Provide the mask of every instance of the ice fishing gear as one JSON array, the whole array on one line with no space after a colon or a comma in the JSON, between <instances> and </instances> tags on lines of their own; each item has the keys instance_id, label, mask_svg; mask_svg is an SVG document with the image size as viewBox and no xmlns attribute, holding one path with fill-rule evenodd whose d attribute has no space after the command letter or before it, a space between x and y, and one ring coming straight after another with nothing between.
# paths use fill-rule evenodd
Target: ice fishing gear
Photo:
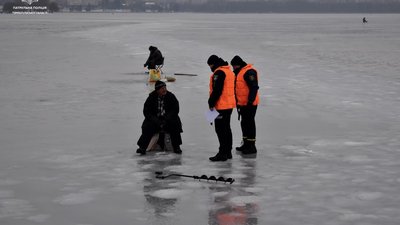
<instances>
[{"instance_id":1,"label":"ice fishing gear","mask_svg":"<svg viewBox=\"0 0 400 225\"><path fill-rule=\"evenodd\" d=\"M161 171L156 171L155 174L156 174L156 178L161 179L163 179L174 176L185 177L192 178L198 180L216 181L216 182L220 181L221 182L228 183L232 184L235 180L232 178L226 178L222 177L222 176L217 178L214 176L209 176L203 175L199 176L193 175L175 174L163 175L163 172Z\"/></svg>"},{"instance_id":2,"label":"ice fishing gear","mask_svg":"<svg viewBox=\"0 0 400 225\"><path fill-rule=\"evenodd\" d=\"M174 75L181 76L197 76L197 74L183 73L174 73Z\"/></svg>"}]
</instances>

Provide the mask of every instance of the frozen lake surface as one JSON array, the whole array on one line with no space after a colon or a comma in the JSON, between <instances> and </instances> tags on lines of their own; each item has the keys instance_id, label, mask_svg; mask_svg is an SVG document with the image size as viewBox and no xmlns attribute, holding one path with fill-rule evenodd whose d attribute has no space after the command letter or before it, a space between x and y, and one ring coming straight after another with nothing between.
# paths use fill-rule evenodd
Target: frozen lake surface
<instances>
[{"instance_id":1,"label":"frozen lake surface","mask_svg":"<svg viewBox=\"0 0 400 225\"><path fill-rule=\"evenodd\" d=\"M0 15L0 225L43 225L140 225L144 224L187 225L266 225L398 225L400 217L400 15L367 15L368 24L362 24L360 14L137 14L51 14L47 15ZM229 162L212 163L207 158L217 153L218 143L214 129L203 117L207 107L209 71L206 61L211 54L217 54L229 62L236 53L259 70L261 103L256 116L258 156L247 159L236 153ZM183 130L183 154L160 153L137 157L135 150L143 118L142 106L151 88L146 82L146 76L141 74L149 45L156 45L166 57L164 72L168 75L175 73L196 73L196 77L176 76L176 82L166 85L180 101ZM235 178L233 185L183 178L155 179L154 171ZM241 134L235 111L231 120L235 146L240 144Z\"/></svg>"}]
</instances>

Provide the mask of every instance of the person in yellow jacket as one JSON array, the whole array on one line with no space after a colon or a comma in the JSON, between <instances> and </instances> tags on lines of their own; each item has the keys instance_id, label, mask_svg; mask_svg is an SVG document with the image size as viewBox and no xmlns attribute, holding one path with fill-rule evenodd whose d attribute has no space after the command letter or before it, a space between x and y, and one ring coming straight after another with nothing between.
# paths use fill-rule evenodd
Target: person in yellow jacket
<instances>
[{"instance_id":1,"label":"person in yellow jacket","mask_svg":"<svg viewBox=\"0 0 400 225\"><path fill-rule=\"evenodd\" d=\"M210 88L208 103L210 110L218 110L219 116L215 120L215 129L219 142L219 151L215 156L208 158L212 161L225 161L232 158L231 149L232 151L232 133L230 125L231 116L233 109L236 105L235 101L234 88L235 76L228 63L221 58L215 55L212 55L208 58L207 63L213 73L210 77L209 90Z\"/></svg>"},{"instance_id":2,"label":"person in yellow jacket","mask_svg":"<svg viewBox=\"0 0 400 225\"><path fill-rule=\"evenodd\" d=\"M254 154L258 152L255 145L256 137L256 129L255 118L257 107L259 103L258 82L258 74L256 69L251 64L247 64L240 56L237 55L230 61L236 76L235 88L235 92L239 117L241 117L242 141L242 146L236 148L236 150L240 151L244 154Z\"/></svg>"}]
</instances>

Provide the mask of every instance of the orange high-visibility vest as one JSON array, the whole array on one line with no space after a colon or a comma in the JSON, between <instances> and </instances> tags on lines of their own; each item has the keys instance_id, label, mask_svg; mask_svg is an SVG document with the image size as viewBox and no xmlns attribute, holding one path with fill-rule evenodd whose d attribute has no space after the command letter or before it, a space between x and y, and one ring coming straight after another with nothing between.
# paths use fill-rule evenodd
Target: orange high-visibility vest
<instances>
[{"instance_id":1,"label":"orange high-visibility vest","mask_svg":"<svg viewBox=\"0 0 400 225\"><path fill-rule=\"evenodd\" d=\"M210 90L209 94L211 95L212 91L213 91L213 87L212 87L214 75L216 71L221 70L225 73L226 76L224 81L224 85L221 96L220 97L216 103L215 108L218 110L230 109L235 108L236 104L235 97L234 89L235 81L235 76L233 72L234 71L231 71L229 66L228 65L226 66L222 66L218 67L210 77L210 81L209 86Z\"/></svg>"},{"instance_id":2,"label":"orange high-visibility vest","mask_svg":"<svg viewBox=\"0 0 400 225\"><path fill-rule=\"evenodd\" d=\"M249 93L250 91L248 86L245 80L244 79L244 75L248 70L252 69L256 71L257 77L257 81L258 79L258 72L253 68L251 64L247 64L246 66L241 69L236 78L235 93L236 95L237 105L243 106L247 105L248 101ZM259 101L259 96L258 91L255 99L252 105L258 105Z\"/></svg>"}]
</instances>

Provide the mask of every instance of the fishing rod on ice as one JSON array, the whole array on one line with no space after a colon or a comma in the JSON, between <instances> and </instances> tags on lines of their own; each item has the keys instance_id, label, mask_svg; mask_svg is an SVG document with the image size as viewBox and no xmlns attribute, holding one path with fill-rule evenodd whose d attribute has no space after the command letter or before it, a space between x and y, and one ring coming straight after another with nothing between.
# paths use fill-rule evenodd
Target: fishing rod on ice
<instances>
[{"instance_id":1,"label":"fishing rod on ice","mask_svg":"<svg viewBox=\"0 0 400 225\"><path fill-rule=\"evenodd\" d=\"M178 174L173 174L163 175L163 172L161 171L156 171L155 174L156 174L156 178L161 179L163 179L174 176L183 177L194 178L192 179L201 180L214 181L218 182L218 181L231 184L235 181L233 178L225 178L221 176L217 178L214 176L201 175L201 176L192 175Z\"/></svg>"}]
</instances>

